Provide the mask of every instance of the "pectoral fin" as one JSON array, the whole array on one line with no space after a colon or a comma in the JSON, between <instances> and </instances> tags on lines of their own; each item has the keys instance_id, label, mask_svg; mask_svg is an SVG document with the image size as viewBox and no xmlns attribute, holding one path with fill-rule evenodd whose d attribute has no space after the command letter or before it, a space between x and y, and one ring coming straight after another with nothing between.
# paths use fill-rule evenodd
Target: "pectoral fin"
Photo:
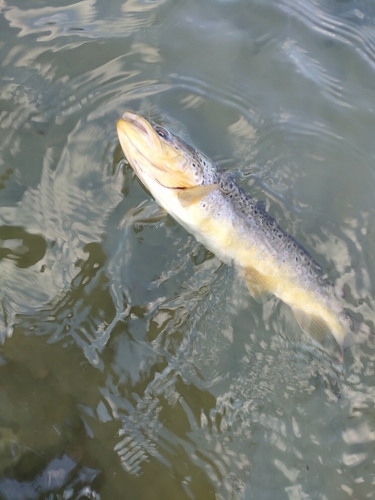
<instances>
[{"instance_id":1,"label":"pectoral fin","mask_svg":"<svg viewBox=\"0 0 375 500\"><path fill-rule=\"evenodd\" d=\"M181 190L178 195L178 199L183 207L187 207L193 204L198 202L205 196L214 190L218 189L218 184L209 184L207 185L202 185Z\"/></svg>"},{"instance_id":2,"label":"pectoral fin","mask_svg":"<svg viewBox=\"0 0 375 500\"><path fill-rule=\"evenodd\" d=\"M132 226L137 223L150 223L157 222L167 216L167 212L153 201L146 201L135 207L130 208L122 218L118 226L118 229L128 228Z\"/></svg>"},{"instance_id":3,"label":"pectoral fin","mask_svg":"<svg viewBox=\"0 0 375 500\"><path fill-rule=\"evenodd\" d=\"M247 268L245 271L245 278L247 286L251 295L257 302L262 304L268 300L272 296L270 279L260 274L259 272L252 268Z\"/></svg>"}]
</instances>

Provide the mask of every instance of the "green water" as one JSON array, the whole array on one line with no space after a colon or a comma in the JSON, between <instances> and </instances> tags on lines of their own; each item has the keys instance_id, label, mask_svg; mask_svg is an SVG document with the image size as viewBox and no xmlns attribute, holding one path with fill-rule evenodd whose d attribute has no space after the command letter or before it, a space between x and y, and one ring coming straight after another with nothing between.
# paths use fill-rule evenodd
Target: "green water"
<instances>
[{"instance_id":1,"label":"green water","mask_svg":"<svg viewBox=\"0 0 375 500\"><path fill-rule=\"evenodd\" d=\"M288 307L273 299L261 306L251 299L234 269L224 265L170 218L160 217L157 206L138 181L123 156L116 135L115 122L127 108L160 122L215 160L221 169L232 171L237 181L256 199L267 200L269 213L315 257L330 280L345 290L344 306L357 318L374 328L375 182L375 7L372 1L307 0L107 1L84 0L80 2L0 0L0 389L0 499L182 499L331 500L375 498L375 341L346 350L342 374L301 332Z\"/></svg>"}]
</instances>

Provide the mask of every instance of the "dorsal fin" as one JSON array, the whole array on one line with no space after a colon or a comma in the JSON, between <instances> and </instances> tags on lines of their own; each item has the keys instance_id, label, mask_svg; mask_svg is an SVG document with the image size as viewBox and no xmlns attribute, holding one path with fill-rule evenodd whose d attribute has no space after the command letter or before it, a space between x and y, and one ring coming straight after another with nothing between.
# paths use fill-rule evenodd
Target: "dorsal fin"
<instances>
[{"instance_id":1,"label":"dorsal fin","mask_svg":"<svg viewBox=\"0 0 375 500\"><path fill-rule=\"evenodd\" d=\"M261 201L257 201L255 205L255 208L260 211L263 212L267 211L266 210L266 202L262 200Z\"/></svg>"},{"instance_id":2,"label":"dorsal fin","mask_svg":"<svg viewBox=\"0 0 375 500\"><path fill-rule=\"evenodd\" d=\"M178 199L183 207L187 207L193 204L198 202L205 196L219 187L218 184L210 184L206 185L202 185L181 190L178 195Z\"/></svg>"},{"instance_id":3,"label":"dorsal fin","mask_svg":"<svg viewBox=\"0 0 375 500\"><path fill-rule=\"evenodd\" d=\"M257 302L262 304L268 300L272 296L271 285L269 278L262 275L257 271L253 268L247 268L245 271L245 278L247 286L251 295Z\"/></svg>"}]
</instances>

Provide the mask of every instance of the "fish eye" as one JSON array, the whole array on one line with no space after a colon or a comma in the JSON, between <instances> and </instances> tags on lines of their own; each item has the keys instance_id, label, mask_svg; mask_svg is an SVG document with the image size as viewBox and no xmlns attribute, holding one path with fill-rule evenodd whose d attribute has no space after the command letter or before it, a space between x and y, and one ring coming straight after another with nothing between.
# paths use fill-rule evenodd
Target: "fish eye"
<instances>
[{"instance_id":1,"label":"fish eye","mask_svg":"<svg viewBox=\"0 0 375 500\"><path fill-rule=\"evenodd\" d=\"M156 131L159 136L165 139L166 139L168 135L166 130L162 128L158 128L160 127L156 128Z\"/></svg>"}]
</instances>

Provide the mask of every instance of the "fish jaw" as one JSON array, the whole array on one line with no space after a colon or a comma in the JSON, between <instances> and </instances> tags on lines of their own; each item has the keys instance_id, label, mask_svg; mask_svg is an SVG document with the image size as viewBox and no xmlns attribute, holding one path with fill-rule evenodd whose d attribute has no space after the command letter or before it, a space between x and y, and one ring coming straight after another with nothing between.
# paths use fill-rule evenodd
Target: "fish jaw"
<instances>
[{"instance_id":1,"label":"fish jaw","mask_svg":"<svg viewBox=\"0 0 375 500\"><path fill-rule=\"evenodd\" d=\"M167 131L161 127L159 127L162 132L157 132L158 128L154 127L145 118L130 112L125 112L122 118L117 121L117 132L121 146L126 157L137 175L148 188L146 180L148 176L167 188L180 189L194 187L200 184L200 178L189 168L189 164L183 151L179 150L168 140Z\"/></svg>"}]
</instances>

